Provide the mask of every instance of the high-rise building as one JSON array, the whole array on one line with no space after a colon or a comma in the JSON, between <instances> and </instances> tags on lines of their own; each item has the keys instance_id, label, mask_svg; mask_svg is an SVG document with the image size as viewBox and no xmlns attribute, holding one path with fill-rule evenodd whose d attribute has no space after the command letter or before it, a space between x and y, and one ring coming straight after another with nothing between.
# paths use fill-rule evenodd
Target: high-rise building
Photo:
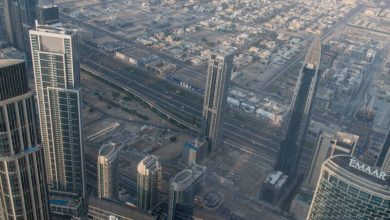
<instances>
[{"instance_id":1,"label":"high-rise building","mask_svg":"<svg viewBox=\"0 0 390 220\"><path fill-rule=\"evenodd\" d=\"M176 204L183 204L187 203L191 204L194 194L197 190L202 182L207 168L203 166L195 165L197 164L192 164L192 167L189 169L185 169L178 173L172 178L170 182L169 193L168 216L167 220L171 220L175 219Z\"/></svg>"},{"instance_id":2,"label":"high-rise building","mask_svg":"<svg viewBox=\"0 0 390 220\"><path fill-rule=\"evenodd\" d=\"M57 5L39 5L37 8L37 18L38 24L43 25L54 25L52 24L60 23L59 16L59 10Z\"/></svg>"},{"instance_id":3,"label":"high-rise building","mask_svg":"<svg viewBox=\"0 0 390 220\"><path fill-rule=\"evenodd\" d=\"M318 73L321 56L321 40L319 38L314 41L309 49L305 60L297 80L296 86L292 100L289 114L290 118L287 129L287 133L279 151L278 158L276 165L276 169L282 171L289 176L293 176L296 174L298 162L302 151L302 144L310 119L312 108L313 99L315 96L318 78Z\"/></svg>"},{"instance_id":4,"label":"high-rise building","mask_svg":"<svg viewBox=\"0 0 390 220\"><path fill-rule=\"evenodd\" d=\"M326 124L318 122L314 120L310 120L306 134L303 143L301 157L298 167L298 173L301 173L307 176L309 172L311 164L312 159L316 149L317 141L320 135L321 134L327 131L331 132L335 130L337 128L331 124Z\"/></svg>"},{"instance_id":5,"label":"high-rise building","mask_svg":"<svg viewBox=\"0 0 390 220\"><path fill-rule=\"evenodd\" d=\"M4 40L6 37L5 32L6 34L5 25L4 8L4 1L1 1L0 4L0 13L1 11L0 16L0 40Z\"/></svg>"},{"instance_id":6,"label":"high-rise building","mask_svg":"<svg viewBox=\"0 0 390 220\"><path fill-rule=\"evenodd\" d=\"M321 169L322 164L329 158L332 156L343 154L352 155L355 149L357 143L359 139L359 136L343 132L338 131L334 131L328 130L329 131L322 132L319 136L313 157L312 156L311 164L309 172L307 179L307 186L312 190L314 190L317 184Z\"/></svg>"},{"instance_id":7,"label":"high-rise building","mask_svg":"<svg viewBox=\"0 0 390 220\"><path fill-rule=\"evenodd\" d=\"M380 170L369 166L361 162L355 158L349 155L337 155L326 160L322 167L320 176L312 203L309 211L308 220L322 220L345 219L390 219L390 188L387 174Z\"/></svg>"},{"instance_id":8,"label":"high-rise building","mask_svg":"<svg viewBox=\"0 0 390 220\"><path fill-rule=\"evenodd\" d=\"M114 143L108 143L110 144L105 144L101 147L99 151L98 162L97 166L98 168L98 198L104 198L116 200L118 199L118 164L117 160L118 152L116 147Z\"/></svg>"},{"instance_id":9,"label":"high-rise building","mask_svg":"<svg viewBox=\"0 0 390 220\"><path fill-rule=\"evenodd\" d=\"M390 172L390 130L389 130L383 143L381 151L376 162L376 166L381 168L382 170L386 172Z\"/></svg>"},{"instance_id":10,"label":"high-rise building","mask_svg":"<svg viewBox=\"0 0 390 220\"><path fill-rule=\"evenodd\" d=\"M214 53L210 55L208 69L204 100L202 125L201 136L207 138L209 145L208 153L211 153L217 149L222 143L222 132L224 117L224 113L226 105L231 74L233 67L233 54L225 55Z\"/></svg>"},{"instance_id":11,"label":"high-rise building","mask_svg":"<svg viewBox=\"0 0 390 220\"><path fill-rule=\"evenodd\" d=\"M189 166L190 166L195 163L199 164L202 160L206 157L207 153L208 142L207 142L206 138L197 138L195 139L190 141L184 144L183 157L184 162Z\"/></svg>"},{"instance_id":12,"label":"high-rise building","mask_svg":"<svg viewBox=\"0 0 390 220\"><path fill-rule=\"evenodd\" d=\"M47 180L51 197L53 194L60 194L62 199L65 197L73 198L78 197L81 204L85 199L85 173L83 153L82 134L80 88L80 77L78 47L78 36L75 30L51 26L37 26L34 30L30 30L30 35L32 58L38 104L42 142L45 156ZM68 203L73 204L68 213L71 213L79 209L80 204ZM51 206L55 206L57 202L51 202ZM60 214L62 209L58 209Z\"/></svg>"},{"instance_id":13,"label":"high-rise building","mask_svg":"<svg viewBox=\"0 0 390 220\"><path fill-rule=\"evenodd\" d=\"M161 166L159 162L157 157L153 155L149 155L144 158L138 163L137 170L138 173L137 178L137 204L138 208L148 211L152 209L157 203L158 190L160 189L161 179Z\"/></svg>"},{"instance_id":14,"label":"high-rise building","mask_svg":"<svg viewBox=\"0 0 390 220\"><path fill-rule=\"evenodd\" d=\"M33 92L29 89L25 64L23 60L0 60L0 212L0 219L11 219L45 220L49 219L49 207L45 172L43 150L40 144L39 127L39 122L36 116L35 102Z\"/></svg>"},{"instance_id":15,"label":"high-rise building","mask_svg":"<svg viewBox=\"0 0 390 220\"><path fill-rule=\"evenodd\" d=\"M35 22L36 16L36 10L37 0L4 0L4 27L6 34L7 38L11 44L18 49L29 53L29 40L28 33L29 29L33 27Z\"/></svg>"}]
</instances>

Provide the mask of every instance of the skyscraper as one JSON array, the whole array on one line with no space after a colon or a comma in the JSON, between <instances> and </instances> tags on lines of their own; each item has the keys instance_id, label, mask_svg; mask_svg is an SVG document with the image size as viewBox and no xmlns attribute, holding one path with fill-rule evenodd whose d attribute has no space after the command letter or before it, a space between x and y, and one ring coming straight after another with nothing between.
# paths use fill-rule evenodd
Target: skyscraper
<instances>
[{"instance_id":1,"label":"skyscraper","mask_svg":"<svg viewBox=\"0 0 390 220\"><path fill-rule=\"evenodd\" d=\"M30 30L31 50L38 104L42 141L46 164L47 181L49 186L50 194L59 193L63 196L73 197L80 196L82 202L85 198L85 173L83 153L82 134L80 90L80 79L77 32L74 30L50 26L37 26L34 30Z\"/></svg>"},{"instance_id":2,"label":"skyscraper","mask_svg":"<svg viewBox=\"0 0 390 220\"><path fill-rule=\"evenodd\" d=\"M183 155L183 159L185 163L189 166L193 165L194 163L198 164L206 157L207 153L207 140L204 138L197 138L195 139L190 141L184 144Z\"/></svg>"},{"instance_id":3,"label":"skyscraper","mask_svg":"<svg viewBox=\"0 0 390 220\"><path fill-rule=\"evenodd\" d=\"M116 147L114 143L108 143L110 144L105 144L101 147L99 151L98 162L97 166L98 168L98 198L105 198L117 200L118 198L118 164L117 160L118 152Z\"/></svg>"},{"instance_id":4,"label":"skyscraper","mask_svg":"<svg viewBox=\"0 0 390 220\"><path fill-rule=\"evenodd\" d=\"M224 118L224 113L226 105L231 73L233 69L233 54L225 55L215 53L210 55L207 78L205 89L204 103L203 108L203 114L201 136L203 137L207 137L209 143L209 147L208 152L211 153L222 144L222 130Z\"/></svg>"},{"instance_id":5,"label":"skyscraper","mask_svg":"<svg viewBox=\"0 0 390 220\"><path fill-rule=\"evenodd\" d=\"M381 151L376 162L376 166L379 167L386 172L390 172L390 130L389 130L383 143Z\"/></svg>"},{"instance_id":6,"label":"skyscraper","mask_svg":"<svg viewBox=\"0 0 390 220\"><path fill-rule=\"evenodd\" d=\"M326 160L322 167L320 176L308 216L308 220L355 219L390 219L390 188L387 173L369 166L349 155L337 155Z\"/></svg>"},{"instance_id":7,"label":"skyscraper","mask_svg":"<svg viewBox=\"0 0 390 220\"><path fill-rule=\"evenodd\" d=\"M39 126L36 116L35 101L34 102L33 92L29 89L25 64L23 60L0 60L0 212L0 219L15 219L44 220L49 219L49 208L42 146L40 145Z\"/></svg>"},{"instance_id":8,"label":"skyscraper","mask_svg":"<svg viewBox=\"0 0 390 220\"><path fill-rule=\"evenodd\" d=\"M343 154L352 155L354 151L359 138L359 136L343 132L337 131L333 131L329 130L321 133L318 138L317 143L314 154L312 158L309 173L307 179L307 184L311 189L315 189L317 184L320 173L321 167L324 161L332 156Z\"/></svg>"},{"instance_id":9,"label":"skyscraper","mask_svg":"<svg viewBox=\"0 0 390 220\"><path fill-rule=\"evenodd\" d=\"M7 38L16 48L21 50L27 52L29 51L28 30L33 27L36 17L36 10L37 0L4 0L4 11L3 9L4 16L4 27L6 34Z\"/></svg>"},{"instance_id":10,"label":"skyscraper","mask_svg":"<svg viewBox=\"0 0 390 220\"><path fill-rule=\"evenodd\" d=\"M160 189L161 179L161 166L159 162L157 157L153 155L144 157L138 164L137 169L138 174L137 177L137 204L138 208L148 211L152 209L156 205L157 201L158 190Z\"/></svg>"},{"instance_id":11,"label":"skyscraper","mask_svg":"<svg viewBox=\"0 0 390 220\"><path fill-rule=\"evenodd\" d=\"M59 16L59 10L57 5L39 5L37 8L37 20L40 25L52 25L58 23L60 23Z\"/></svg>"},{"instance_id":12,"label":"skyscraper","mask_svg":"<svg viewBox=\"0 0 390 220\"><path fill-rule=\"evenodd\" d=\"M193 195L197 190L202 182L207 168L203 166L195 165L197 164L192 164L192 167L189 169L185 169L176 174L170 181L169 193L168 214L168 220L172 220L175 219L176 204L184 204L188 203L191 207Z\"/></svg>"},{"instance_id":13,"label":"skyscraper","mask_svg":"<svg viewBox=\"0 0 390 220\"><path fill-rule=\"evenodd\" d=\"M289 176L293 176L296 174L297 166L299 160L302 147L302 141L307 130L310 119L312 107L312 102L315 95L317 85L319 68L321 56L321 41L319 38L314 41L309 49L299 75L291 104L289 115L291 116L288 124L286 137L282 143L280 148L276 165L276 169L281 170Z\"/></svg>"}]
</instances>

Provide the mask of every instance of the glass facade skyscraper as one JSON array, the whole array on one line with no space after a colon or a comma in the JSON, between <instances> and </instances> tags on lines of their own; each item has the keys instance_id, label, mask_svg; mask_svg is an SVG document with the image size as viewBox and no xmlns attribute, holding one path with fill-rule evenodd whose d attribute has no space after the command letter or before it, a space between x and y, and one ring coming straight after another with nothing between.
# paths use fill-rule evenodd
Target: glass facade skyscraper
<instances>
[{"instance_id":1,"label":"glass facade skyscraper","mask_svg":"<svg viewBox=\"0 0 390 220\"><path fill-rule=\"evenodd\" d=\"M5 0L3 6L4 8L1 14L3 14L4 26L5 33L7 38L16 48L26 52L30 51L29 50L28 32L29 28L33 27L36 17L36 12L37 0Z\"/></svg>"},{"instance_id":2,"label":"glass facade skyscraper","mask_svg":"<svg viewBox=\"0 0 390 220\"><path fill-rule=\"evenodd\" d=\"M318 37L312 44L308 51L303 65L298 77L293 97L292 98L290 110L289 114L290 118L288 123L286 136L281 145L276 166L277 169L282 171L291 177L296 174L299 160L301 156L303 139L306 133L312 112L313 98L315 97L318 79L318 74L321 56L321 41Z\"/></svg>"},{"instance_id":3,"label":"glass facade skyscraper","mask_svg":"<svg viewBox=\"0 0 390 220\"><path fill-rule=\"evenodd\" d=\"M35 103L33 93L28 86L26 69L24 61L20 60L0 60L0 219L10 219L44 220L49 219L49 208L42 146L40 145L39 126L36 116Z\"/></svg>"},{"instance_id":4,"label":"glass facade skyscraper","mask_svg":"<svg viewBox=\"0 0 390 220\"><path fill-rule=\"evenodd\" d=\"M323 164L320 177L308 216L308 220L327 220L342 219L346 220L353 219L390 219L390 188L387 173L369 166L349 155L338 155L330 158Z\"/></svg>"}]
</instances>

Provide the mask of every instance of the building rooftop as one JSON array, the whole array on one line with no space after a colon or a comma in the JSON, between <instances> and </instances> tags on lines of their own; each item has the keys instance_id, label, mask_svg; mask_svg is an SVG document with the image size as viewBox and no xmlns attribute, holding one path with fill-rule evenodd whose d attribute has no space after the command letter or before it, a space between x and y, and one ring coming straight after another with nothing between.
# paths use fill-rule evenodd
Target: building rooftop
<instances>
[{"instance_id":1,"label":"building rooftop","mask_svg":"<svg viewBox=\"0 0 390 220\"><path fill-rule=\"evenodd\" d=\"M314 69L318 70L320 64L321 54L321 40L319 37L315 39L311 45L307 53L305 60L305 62L307 65L306 67L310 69Z\"/></svg>"},{"instance_id":2,"label":"building rooftop","mask_svg":"<svg viewBox=\"0 0 390 220\"><path fill-rule=\"evenodd\" d=\"M0 68L1 68L17 64L23 63L24 61L25 60L15 59L0 59Z\"/></svg>"},{"instance_id":3,"label":"building rooftop","mask_svg":"<svg viewBox=\"0 0 390 220\"><path fill-rule=\"evenodd\" d=\"M102 145L102 146L99 151L99 156L102 156L110 158L114 156L114 155L117 151L116 152L116 147L114 143L109 143Z\"/></svg>"},{"instance_id":4,"label":"building rooftop","mask_svg":"<svg viewBox=\"0 0 390 220\"><path fill-rule=\"evenodd\" d=\"M286 182L288 178L288 176L284 174L280 171L273 171L265 180L264 182L271 185L277 189L281 189Z\"/></svg>"},{"instance_id":5,"label":"building rooftop","mask_svg":"<svg viewBox=\"0 0 390 220\"><path fill-rule=\"evenodd\" d=\"M183 170L176 174L172 181L173 184L176 191L177 190L183 191L185 190L193 184L197 182L204 174L207 168L206 167L194 164L190 168L186 169Z\"/></svg>"},{"instance_id":6,"label":"building rooftop","mask_svg":"<svg viewBox=\"0 0 390 220\"><path fill-rule=\"evenodd\" d=\"M336 170L336 172L339 171L338 173L352 182L356 182L361 183L360 182L368 184L373 187L377 186L380 188L387 189L390 195L390 189L387 187L390 185L389 176L383 171L367 165L352 156L348 155L339 155L329 158L324 164L324 166L332 168L334 164L343 170ZM348 175L342 175L346 173Z\"/></svg>"},{"instance_id":7,"label":"building rooftop","mask_svg":"<svg viewBox=\"0 0 390 220\"><path fill-rule=\"evenodd\" d=\"M143 175L149 175L149 172L153 172L158 170L161 169L160 162L159 164L158 157L153 155L148 155L150 156L147 156L140 161L137 167L138 172Z\"/></svg>"},{"instance_id":8,"label":"building rooftop","mask_svg":"<svg viewBox=\"0 0 390 220\"><path fill-rule=\"evenodd\" d=\"M49 198L49 203L50 205L59 206L63 206L68 208L72 208L76 209L82 204L81 197L78 197L74 198L73 196L69 195L70 196L60 195L51 195Z\"/></svg>"},{"instance_id":9,"label":"building rooftop","mask_svg":"<svg viewBox=\"0 0 390 220\"><path fill-rule=\"evenodd\" d=\"M115 144L113 143L107 143L109 144L105 144L100 148L99 153L99 155L103 156L107 156L115 152Z\"/></svg>"},{"instance_id":10,"label":"building rooftop","mask_svg":"<svg viewBox=\"0 0 390 220\"><path fill-rule=\"evenodd\" d=\"M71 35L75 33L76 31L77 30L61 27L63 26L53 25L38 25L35 29L35 31L50 33L66 35Z\"/></svg>"},{"instance_id":11,"label":"building rooftop","mask_svg":"<svg viewBox=\"0 0 390 220\"><path fill-rule=\"evenodd\" d=\"M188 169L185 169L183 170L177 174L174 178L174 182L179 183L177 182L181 182L187 180L189 177L190 179L192 175L192 171Z\"/></svg>"},{"instance_id":12,"label":"building rooftop","mask_svg":"<svg viewBox=\"0 0 390 220\"><path fill-rule=\"evenodd\" d=\"M184 144L184 147L186 147L190 148L194 150L198 150L198 149L206 144L207 144L207 140L205 139L197 138L193 140L191 140L189 141Z\"/></svg>"},{"instance_id":13,"label":"building rooftop","mask_svg":"<svg viewBox=\"0 0 390 220\"><path fill-rule=\"evenodd\" d=\"M157 218L139 210L131 208L128 208L122 205L115 202L110 201L102 199L99 199L95 197L91 196L89 199L89 209L93 208L100 209L113 214L132 219L143 220L153 220Z\"/></svg>"}]
</instances>

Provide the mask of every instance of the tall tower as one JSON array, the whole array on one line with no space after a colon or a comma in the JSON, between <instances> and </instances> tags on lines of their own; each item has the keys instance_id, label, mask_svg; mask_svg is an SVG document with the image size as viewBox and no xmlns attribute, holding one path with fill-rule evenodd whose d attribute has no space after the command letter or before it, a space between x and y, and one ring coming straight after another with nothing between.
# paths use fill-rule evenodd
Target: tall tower
<instances>
[{"instance_id":1,"label":"tall tower","mask_svg":"<svg viewBox=\"0 0 390 220\"><path fill-rule=\"evenodd\" d=\"M117 160L118 152L116 147L114 143L108 143L110 144L105 144L101 147L99 151L98 162L97 166L98 168L98 198L105 198L117 200L118 198L118 164Z\"/></svg>"},{"instance_id":2,"label":"tall tower","mask_svg":"<svg viewBox=\"0 0 390 220\"><path fill-rule=\"evenodd\" d=\"M152 209L156 205L157 201L157 195L160 188L161 176L161 166L159 162L157 157L153 155L149 155L151 156L147 156L138 163L137 170L138 174L137 179L137 204L138 208L148 211Z\"/></svg>"},{"instance_id":3,"label":"tall tower","mask_svg":"<svg viewBox=\"0 0 390 220\"><path fill-rule=\"evenodd\" d=\"M390 191L388 177L386 173L380 170L369 166L361 162L349 155L337 155L326 160L322 167L320 176L307 220L322 220L345 219L390 219Z\"/></svg>"},{"instance_id":4,"label":"tall tower","mask_svg":"<svg viewBox=\"0 0 390 220\"><path fill-rule=\"evenodd\" d=\"M4 0L4 9L2 13L4 13L4 21L5 27L4 27L6 34L7 38L16 48L21 50L27 52L29 51L28 30L34 26L34 22L36 18L36 12L37 0Z\"/></svg>"},{"instance_id":5,"label":"tall tower","mask_svg":"<svg viewBox=\"0 0 390 220\"><path fill-rule=\"evenodd\" d=\"M333 130L335 131L328 130L330 131L325 131L320 134L318 138L313 157L312 157L310 169L307 178L307 185L309 188L314 190L317 184L319 177L322 165L326 160L332 156L344 154L345 155L353 155L355 148L359 138L359 136L343 132Z\"/></svg>"},{"instance_id":6,"label":"tall tower","mask_svg":"<svg viewBox=\"0 0 390 220\"><path fill-rule=\"evenodd\" d=\"M207 78L205 89L204 103L203 108L203 114L201 136L203 137L207 137L209 143L209 147L208 152L210 153L214 152L216 148L220 147L222 140L222 130L224 118L224 113L226 105L231 74L233 67L233 54L225 55L215 53L210 55Z\"/></svg>"},{"instance_id":7,"label":"tall tower","mask_svg":"<svg viewBox=\"0 0 390 220\"><path fill-rule=\"evenodd\" d=\"M311 114L313 99L315 95L318 79L318 73L321 56L321 40L319 38L314 41L309 49L305 60L299 75L291 104L289 115L291 116L288 124L286 137L282 143L278 154L278 158L276 166L276 169L281 170L289 176L293 176L296 174L297 166L297 162L299 161L302 147L302 141L307 130Z\"/></svg>"},{"instance_id":8,"label":"tall tower","mask_svg":"<svg viewBox=\"0 0 390 220\"><path fill-rule=\"evenodd\" d=\"M59 16L59 10L57 5L39 5L37 8L37 20L40 25L54 25L52 24L60 23Z\"/></svg>"},{"instance_id":9,"label":"tall tower","mask_svg":"<svg viewBox=\"0 0 390 220\"><path fill-rule=\"evenodd\" d=\"M0 212L0 219L12 219L45 220L49 219L49 208L44 163L44 158L38 130L39 123L36 117L35 103L32 91L29 89L25 64L23 60L0 60Z\"/></svg>"},{"instance_id":10,"label":"tall tower","mask_svg":"<svg viewBox=\"0 0 390 220\"><path fill-rule=\"evenodd\" d=\"M71 197L80 196L82 202L85 198L85 171L83 153L81 112L80 89L80 78L77 31L73 30L51 26L37 26L34 30L30 30L30 36L33 65L41 129L42 142L44 150L46 165L47 181L49 186L50 194L57 193Z\"/></svg>"},{"instance_id":11,"label":"tall tower","mask_svg":"<svg viewBox=\"0 0 390 220\"><path fill-rule=\"evenodd\" d=\"M185 169L176 174L170 181L169 191L168 214L167 220L171 220L175 219L175 213L177 204L188 204L192 206L192 200L194 195L199 189L204 179L205 173L207 168L203 166L197 165L193 163L191 169Z\"/></svg>"},{"instance_id":12,"label":"tall tower","mask_svg":"<svg viewBox=\"0 0 390 220\"><path fill-rule=\"evenodd\" d=\"M381 151L376 162L376 166L379 167L386 172L390 172L390 130L389 130L383 143Z\"/></svg>"}]
</instances>

